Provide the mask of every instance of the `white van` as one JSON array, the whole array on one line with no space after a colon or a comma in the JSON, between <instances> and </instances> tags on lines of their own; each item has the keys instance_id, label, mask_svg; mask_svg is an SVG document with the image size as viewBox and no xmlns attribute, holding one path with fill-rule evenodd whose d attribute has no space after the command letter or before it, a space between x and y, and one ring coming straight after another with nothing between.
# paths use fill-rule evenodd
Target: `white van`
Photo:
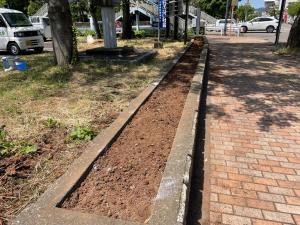
<instances>
[{"instance_id":1,"label":"white van","mask_svg":"<svg viewBox=\"0 0 300 225\"><path fill-rule=\"evenodd\" d=\"M0 50L7 51L13 55L17 55L26 50L33 49L35 52L40 53L44 50L44 44L43 37L41 33L38 29L33 26L29 20L22 12L14 10L4 8L0 8Z\"/></svg>"},{"instance_id":2,"label":"white van","mask_svg":"<svg viewBox=\"0 0 300 225\"><path fill-rule=\"evenodd\" d=\"M48 17L34 16L30 16L29 18L34 27L38 28L41 32L43 36L44 40L45 41L49 39L52 39L51 29L50 25L50 21Z\"/></svg>"}]
</instances>

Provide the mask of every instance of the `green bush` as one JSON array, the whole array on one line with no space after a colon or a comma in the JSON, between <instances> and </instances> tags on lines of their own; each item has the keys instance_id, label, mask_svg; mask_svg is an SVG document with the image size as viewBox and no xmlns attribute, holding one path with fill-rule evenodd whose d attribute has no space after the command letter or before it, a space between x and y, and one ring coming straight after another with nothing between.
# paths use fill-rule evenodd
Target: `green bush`
<instances>
[{"instance_id":1,"label":"green bush","mask_svg":"<svg viewBox=\"0 0 300 225\"><path fill-rule=\"evenodd\" d=\"M96 31L92 30L87 30L83 31L83 36L87 37L88 36L96 36Z\"/></svg>"},{"instance_id":2,"label":"green bush","mask_svg":"<svg viewBox=\"0 0 300 225\"><path fill-rule=\"evenodd\" d=\"M296 16L297 14L300 10L300 0L296 1L298 2L290 3L288 9L288 14L291 16Z\"/></svg>"},{"instance_id":3,"label":"green bush","mask_svg":"<svg viewBox=\"0 0 300 225\"><path fill-rule=\"evenodd\" d=\"M134 36L137 38L145 38L146 36L146 31L144 30L135 30L134 32Z\"/></svg>"}]
</instances>

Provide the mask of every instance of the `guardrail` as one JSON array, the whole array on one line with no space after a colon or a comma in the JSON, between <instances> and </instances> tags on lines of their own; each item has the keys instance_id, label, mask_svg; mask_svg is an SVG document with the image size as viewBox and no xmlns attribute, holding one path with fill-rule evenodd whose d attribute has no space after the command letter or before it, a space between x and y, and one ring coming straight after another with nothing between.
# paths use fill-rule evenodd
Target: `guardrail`
<instances>
[{"instance_id":1,"label":"guardrail","mask_svg":"<svg viewBox=\"0 0 300 225\"><path fill-rule=\"evenodd\" d=\"M220 35L223 36L225 29L224 27L209 26L205 26L205 32L213 31L216 32L220 32ZM240 37L240 28L239 26L229 27L231 26L227 27L226 32L232 33L231 32L236 34L236 36Z\"/></svg>"}]
</instances>

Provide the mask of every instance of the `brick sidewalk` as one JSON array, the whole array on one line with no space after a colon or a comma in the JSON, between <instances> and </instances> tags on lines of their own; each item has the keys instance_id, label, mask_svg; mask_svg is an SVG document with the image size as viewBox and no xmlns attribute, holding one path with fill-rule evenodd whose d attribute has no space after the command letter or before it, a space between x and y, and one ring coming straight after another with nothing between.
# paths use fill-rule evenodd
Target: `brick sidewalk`
<instances>
[{"instance_id":1,"label":"brick sidewalk","mask_svg":"<svg viewBox=\"0 0 300 225\"><path fill-rule=\"evenodd\" d=\"M209 135L208 142L210 154L210 199L209 204L210 224L251 225L263 225L300 224L300 66L299 59L273 55L270 47L266 43L246 44L241 43L235 44L226 39L218 40L211 40L210 76L208 85L207 114L206 122Z\"/></svg>"}]
</instances>

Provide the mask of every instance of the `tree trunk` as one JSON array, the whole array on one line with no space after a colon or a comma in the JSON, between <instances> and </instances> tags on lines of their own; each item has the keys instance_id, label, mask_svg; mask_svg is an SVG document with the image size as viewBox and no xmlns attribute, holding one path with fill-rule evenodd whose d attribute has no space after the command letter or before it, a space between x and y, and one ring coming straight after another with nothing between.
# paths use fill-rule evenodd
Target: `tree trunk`
<instances>
[{"instance_id":1,"label":"tree trunk","mask_svg":"<svg viewBox=\"0 0 300 225\"><path fill-rule=\"evenodd\" d=\"M169 0L166 0L166 30L165 37L168 38L170 37L170 5Z\"/></svg>"},{"instance_id":2,"label":"tree trunk","mask_svg":"<svg viewBox=\"0 0 300 225\"><path fill-rule=\"evenodd\" d=\"M178 17L177 14L174 18L174 29L173 38L174 40L178 40L178 32L179 26L178 28L179 24Z\"/></svg>"},{"instance_id":3,"label":"tree trunk","mask_svg":"<svg viewBox=\"0 0 300 225\"><path fill-rule=\"evenodd\" d=\"M300 48L300 11L299 11L297 16L294 22L290 31L288 40L287 45L288 48Z\"/></svg>"},{"instance_id":4,"label":"tree trunk","mask_svg":"<svg viewBox=\"0 0 300 225\"><path fill-rule=\"evenodd\" d=\"M95 5L92 4L90 8L90 13L93 21L93 25L95 29L97 38L101 38L101 33L97 17L96 9L97 10Z\"/></svg>"},{"instance_id":5,"label":"tree trunk","mask_svg":"<svg viewBox=\"0 0 300 225\"><path fill-rule=\"evenodd\" d=\"M123 0L122 3L123 17L122 30L122 38L125 39L131 39L132 37L132 26L130 16L130 0Z\"/></svg>"},{"instance_id":6,"label":"tree trunk","mask_svg":"<svg viewBox=\"0 0 300 225\"><path fill-rule=\"evenodd\" d=\"M166 32L165 37L168 38L170 37L170 18L169 15L166 19Z\"/></svg>"},{"instance_id":7,"label":"tree trunk","mask_svg":"<svg viewBox=\"0 0 300 225\"><path fill-rule=\"evenodd\" d=\"M70 10L69 1L67 0L49 0L49 17L51 26L54 52L55 63L59 65L67 65L71 63L73 58L73 48L77 48L77 46L73 46L73 40L72 19Z\"/></svg>"}]
</instances>

